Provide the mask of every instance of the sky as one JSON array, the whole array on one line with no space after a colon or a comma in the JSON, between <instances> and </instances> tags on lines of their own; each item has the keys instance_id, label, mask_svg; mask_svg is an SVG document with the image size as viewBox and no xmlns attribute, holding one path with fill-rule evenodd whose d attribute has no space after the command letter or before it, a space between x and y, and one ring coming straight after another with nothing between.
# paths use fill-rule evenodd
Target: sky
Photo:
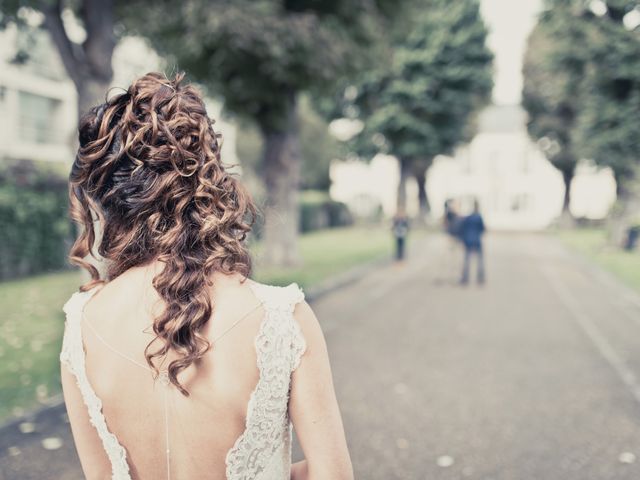
<instances>
[{"instance_id":1,"label":"sky","mask_svg":"<svg viewBox=\"0 0 640 480\"><path fill-rule=\"evenodd\" d=\"M542 7L542 0L481 0L481 11L490 31L488 42L489 47L493 50L495 56L494 63L494 82L493 101L497 104L517 104L521 101L522 78L522 62L528 35L535 24L537 15Z\"/></svg>"}]
</instances>

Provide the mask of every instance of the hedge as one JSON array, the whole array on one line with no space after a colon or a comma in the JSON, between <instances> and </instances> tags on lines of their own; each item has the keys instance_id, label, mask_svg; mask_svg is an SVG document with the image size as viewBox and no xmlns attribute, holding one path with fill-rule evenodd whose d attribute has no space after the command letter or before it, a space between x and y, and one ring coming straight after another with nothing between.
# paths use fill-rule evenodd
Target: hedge
<instances>
[{"instance_id":1,"label":"hedge","mask_svg":"<svg viewBox=\"0 0 640 480\"><path fill-rule=\"evenodd\" d=\"M66 256L72 237L72 227L67 215L67 180L57 167L43 165L27 161L0 164L0 279L8 279L48 271L59 270L67 265Z\"/></svg>"},{"instance_id":2,"label":"hedge","mask_svg":"<svg viewBox=\"0 0 640 480\"><path fill-rule=\"evenodd\" d=\"M327 228L343 226L349 225L353 223L353 217L349 209L346 204L331 199L327 192L311 190L307 190L300 193L300 231L305 232Z\"/></svg>"}]
</instances>

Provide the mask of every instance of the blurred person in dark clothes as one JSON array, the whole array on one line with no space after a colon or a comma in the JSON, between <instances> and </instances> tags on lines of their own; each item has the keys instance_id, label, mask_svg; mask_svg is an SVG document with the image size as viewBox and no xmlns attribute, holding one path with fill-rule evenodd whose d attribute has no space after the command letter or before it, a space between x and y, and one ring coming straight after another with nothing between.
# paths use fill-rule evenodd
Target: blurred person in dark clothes
<instances>
[{"instance_id":1,"label":"blurred person in dark clothes","mask_svg":"<svg viewBox=\"0 0 640 480\"><path fill-rule=\"evenodd\" d=\"M404 259L405 245L409 229L409 221L403 210L399 210L393 218L392 231L395 238L396 248L396 260L400 261Z\"/></svg>"},{"instance_id":2,"label":"blurred person in dark clothes","mask_svg":"<svg viewBox=\"0 0 640 480\"><path fill-rule=\"evenodd\" d=\"M437 282L445 281L449 283L458 281L458 277L460 269L459 260L461 256L461 240L460 231L463 218L458 212L457 204L455 199L449 198L444 203L443 228L448 237L446 254L442 256L440 261L441 269L440 277Z\"/></svg>"},{"instance_id":3,"label":"blurred person in dark clothes","mask_svg":"<svg viewBox=\"0 0 640 480\"><path fill-rule=\"evenodd\" d=\"M444 204L444 226L445 230L455 241L459 240L459 234L461 218L458 213L454 203L453 199L447 199Z\"/></svg>"},{"instance_id":4,"label":"blurred person in dark clothes","mask_svg":"<svg viewBox=\"0 0 640 480\"><path fill-rule=\"evenodd\" d=\"M474 208L473 213L462 220L460 227L460 235L465 249L463 271L460 283L464 285L468 284L471 258L474 254L477 259L477 279L478 283L484 283L485 279L485 273L482 242L482 236L485 230L485 226L482 216L479 211L479 204L477 200L474 203Z\"/></svg>"}]
</instances>

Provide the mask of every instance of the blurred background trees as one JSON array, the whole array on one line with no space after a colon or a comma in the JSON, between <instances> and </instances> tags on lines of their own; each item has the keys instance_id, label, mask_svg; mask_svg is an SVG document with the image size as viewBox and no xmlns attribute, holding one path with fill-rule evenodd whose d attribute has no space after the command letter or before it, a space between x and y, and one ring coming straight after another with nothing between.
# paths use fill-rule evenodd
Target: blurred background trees
<instances>
[{"instance_id":1,"label":"blurred background trees","mask_svg":"<svg viewBox=\"0 0 640 480\"><path fill-rule=\"evenodd\" d=\"M533 139L537 141L545 155L562 173L565 189L563 204L563 216L570 217L571 184L578 159L574 137L578 112L582 104L581 96L584 76L589 57L589 50L584 46L588 44L588 30L584 28L590 21L583 17L591 15L589 10L570 2L561 1L554 3L553 7L544 12L529 38L523 66L524 79L522 103L528 114L528 130Z\"/></svg>"},{"instance_id":2,"label":"blurred background trees","mask_svg":"<svg viewBox=\"0 0 640 480\"><path fill-rule=\"evenodd\" d=\"M353 141L356 150L365 158L378 150L398 157L400 172L397 200L397 211L406 211L406 180L412 176L417 180L421 216L428 214L429 207L425 188L426 172L436 155L449 154L460 142L471 139L473 132L473 115L489 101L492 85L492 55L486 45L487 29L480 15L478 1L452 2L429 0L412 4L410 19L403 18L402 31L394 40L394 48L388 50L388 58L374 69L363 74L356 83L346 88L355 94L343 94L342 114L362 122L363 128Z\"/></svg>"},{"instance_id":3,"label":"blurred background trees","mask_svg":"<svg viewBox=\"0 0 640 480\"><path fill-rule=\"evenodd\" d=\"M128 4L128 14L123 15L128 29L149 39L154 48L181 69L185 69L191 77L207 87L211 94L224 98L225 109L256 124L262 138L261 171L265 185L264 226L265 258L277 265L293 265L298 263L297 232L299 222L298 191L300 184L300 137L298 107L299 96L303 92L325 93L344 77L365 67L371 59L386 15L398 8L389 1L372 2L361 0L320 2L303 0L281 2L274 0L244 1L218 1L188 0L179 3L166 1L152 2L133 1ZM144 15L135 16L142 10Z\"/></svg>"},{"instance_id":4,"label":"blurred background trees","mask_svg":"<svg viewBox=\"0 0 640 480\"><path fill-rule=\"evenodd\" d=\"M627 217L634 214L638 208L635 189L640 148L640 140L637 134L640 128L640 30L634 16L640 7L640 2L623 0L596 2L546 0L546 8L530 37L524 65L524 77L523 104L529 115L528 129L532 137L538 141L550 161L562 172L566 188L564 210L568 213L572 177L578 158L590 159L598 165L611 168L615 177L620 216ZM617 244L620 240L621 232L619 224L613 237Z\"/></svg>"},{"instance_id":5,"label":"blurred background trees","mask_svg":"<svg viewBox=\"0 0 640 480\"><path fill-rule=\"evenodd\" d=\"M420 217L428 215L427 171L438 156L453 156L475 136L480 111L488 104L493 83L492 54L487 45L488 30L480 13L480 1L448 2L441 0L357 0L316 2L311 0L164 1L80 0L74 2L35 0L0 0L1 26L15 24L26 30L46 29L78 94L78 113L101 101L113 79L112 56L117 43L126 36L141 36L161 55L169 75L175 70L185 70L189 77L205 87L209 96L221 102L239 129L238 155L255 195L264 205L264 258L278 265L298 264L297 233L317 225L331 225L349 215L329 213L341 210L330 197L329 164L338 157L369 161L379 153L388 153L398 159L397 210L408 210L407 183L415 179ZM562 174L565 186L564 213L569 213L572 182L577 163L583 158L614 171L623 216L633 215L638 163L638 128L640 121L640 46L638 26L629 20L640 7L636 1L618 0L586 2L582 0L548 0L530 39L525 60L523 102L529 116L528 131L542 152ZM334 119L346 119L360 125L358 133L346 142L337 141L328 127ZM30 55L28 45L16 54L15 62L24 61ZM312 205L326 212L316 218ZM511 198L503 204L520 204Z\"/></svg>"}]
</instances>

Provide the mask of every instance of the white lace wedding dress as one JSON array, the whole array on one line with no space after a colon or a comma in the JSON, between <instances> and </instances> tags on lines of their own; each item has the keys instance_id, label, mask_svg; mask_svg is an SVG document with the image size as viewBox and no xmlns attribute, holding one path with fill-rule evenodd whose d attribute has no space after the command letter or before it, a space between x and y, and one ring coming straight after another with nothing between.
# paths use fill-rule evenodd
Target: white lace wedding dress
<instances>
[{"instance_id":1,"label":"white lace wedding dress","mask_svg":"<svg viewBox=\"0 0 640 480\"><path fill-rule=\"evenodd\" d=\"M293 316L295 305L304 299L304 292L294 283L283 288L246 280L261 303L265 313L255 340L259 378L248 404L245 429L226 456L226 480L290 480L292 428L288 413L291 374L298 365L306 347L302 333ZM63 305L66 316L65 331L60 359L74 376L88 411L89 417L99 436L111 464L112 480L127 480L131 478L126 449L109 429L102 411L102 403L94 391L87 377L81 327L82 314L84 305L99 288L95 288L86 292L77 292ZM169 452L167 452L167 467L169 470ZM170 469L166 475L170 478Z\"/></svg>"}]
</instances>

